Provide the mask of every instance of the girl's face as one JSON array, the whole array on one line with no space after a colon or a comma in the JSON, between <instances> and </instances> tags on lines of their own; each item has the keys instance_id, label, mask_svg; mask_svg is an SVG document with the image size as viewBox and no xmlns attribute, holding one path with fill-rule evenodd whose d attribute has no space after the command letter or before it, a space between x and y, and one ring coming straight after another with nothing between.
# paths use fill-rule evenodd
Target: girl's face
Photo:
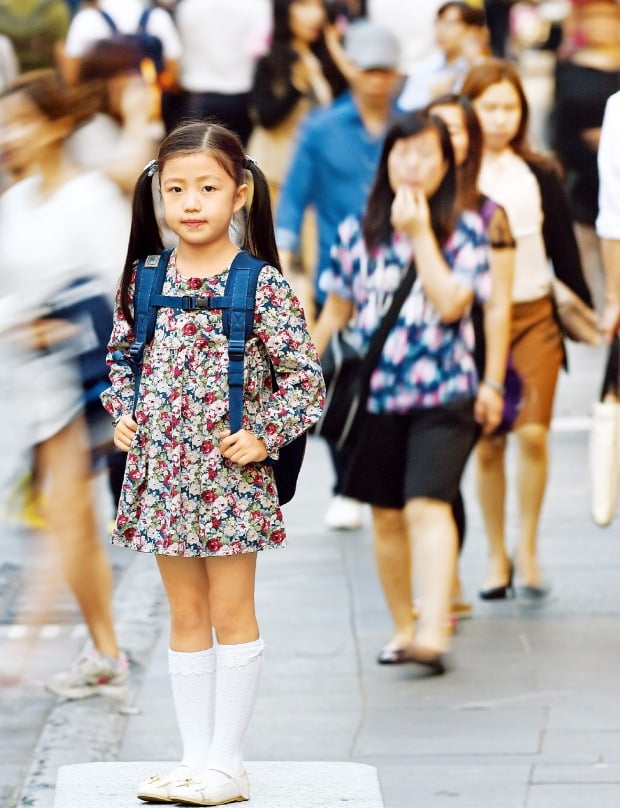
<instances>
[{"instance_id":1,"label":"girl's face","mask_svg":"<svg viewBox=\"0 0 620 808\"><path fill-rule=\"evenodd\" d=\"M466 125L464 112L458 104L442 104L432 107L431 112L438 117L445 123L449 133L454 155L455 162L457 166L462 166L467 157L469 149L469 136Z\"/></svg>"},{"instance_id":2,"label":"girl's face","mask_svg":"<svg viewBox=\"0 0 620 808\"><path fill-rule=\"evenodd\" d=\"M508 146L519 130L522 117L522 107L519 95L513 84L509 80L505 79L490 86L472 102L479 119L483 135L485 149L494 152L500 152Z\"/></svg>"},{"instance_id":3,"label":"girl's face","mask_svg":"<svg viewBox=\"0 0 620 808\"><path fill-rule=\"evenodd\" d=\"M22 173L30 168L40 157L43 151L53 143L64 140L70 132L70 123L65 117L51 122L25 92L14 92L0 100L0 163L10 172Z\"/></svg>"},{"instance_id":4,"label":"girl's face","mask_svg":"<svg viewBox=\"0 0 620 808\"><path fill-rule=\"evenodd\" d=\"M421 189L427 198L431 197L439 188L447 169L447 165L443 155L439 135L435 129L429 129L418 134L397 140L389 153L387 166L389 183L395 194L401 186Z\"/></svg>"},{"instance_id":5,"label":"girl's face","mask_svg":"<svg viewBox=\"0 0 620 808\"><path fill-rule=\"evenodd\" d=\"M180 241L197 246L214 244L220 240L228 240L228 227L234 214L243 206L247 193L247 184L239 186L209 151L201 151L168 159L161 170L160 183L165 220L171 230L179 236Z\"/></svg>"},{"instance_id":6,"label":"girl's face","mask_svg":"<svg viewBox=\"0 0 620 808\"><path fill-rule=\"evenodd\" d=\"M326 22L326 14L323 0L295 0L291 4L289 10L289 24L293 40L298 40L304 43L309 44L315 43L322 31Z\"/></svg>"}]
</instances>

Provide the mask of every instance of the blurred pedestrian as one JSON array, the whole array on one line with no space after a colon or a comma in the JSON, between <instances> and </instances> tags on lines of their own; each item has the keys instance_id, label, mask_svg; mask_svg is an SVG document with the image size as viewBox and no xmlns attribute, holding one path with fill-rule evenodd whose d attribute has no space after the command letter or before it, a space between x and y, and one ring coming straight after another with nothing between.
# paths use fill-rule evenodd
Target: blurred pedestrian
<instances>
[{"instance_id":1,"label":"blurred pedestrian","mask_svg":"<svg viewBox=\"0 0 620 808\"><path fill-rule=\"evenodd\" d=\"M257 122L248 146L249 153L260 163L270 185L272 204L276 205L281 184L288 168L298 127L312 108L328 106L348 85L342 70L346 72L337 38L328 22L325 0L273 0L274 26L270 49L257 63L252 92L252 106Z\"/></svg>"},{"instance_id":2,"label":"blurred pedestrian","mask_svg":"<svg viewBox=\"0 0 620 808\"><path fill-rule=\"evenodd\" d=\"M0 5L0 33L10 38L18 58L19 72L24 72L36 69L57 67L62 63L63 46L70 22L70 12L65 0L1 0Z\"/></svg>"},{"instance_id":3,"label":"blurred pedestrian","mask_svg":"<svg viewBox=\"0 0 620 808\"><path fill-rule=\"evenodd\" d=\"M49 690L65 698L81 698L101 694L123 695L128 675L128 660L119 652L112 618L112 576L106 553L100 544L92 497L90 456L82 386L75 362L90 334L65 320L43 316L55 297L79 278L88 278L112 298L127 229L126 202L114 184L97 172L82 172L67 156L64 143L78 125L93 112L97 97L92 88L68 89L53 70L24 74L0 99L2 158L12 169L29 174L6 191L0 201L0 261L3 277L0 317L4 340L10 341L21 360L17 369L22 404L19 411L34 455L34 475L41 498L42 515L66 581L77 600L94 645L69 671L56 674L48 683Z\"/></svg>"},{"instance_id":4,"label":"blurred pedestrian","mask_svg":"<svg viewBox=\"0 0 620 808\"><path fill-rule=\"evenodd\" d=\"M351 77L351 90L324 110L318 111L303 124L282 189L276 215L276 236L284 272L300 290L300 299L313 321L328 297L320 285L321 274L329 267L331 246L335 242L339 224L349 216L359 214L364 208L381 152L384 136L393 114L393 103L400 76L396 68L399 56L397 40L388 30L366 20L351 24L345 39L345 52L356 72ZM333 496L325 516L325 524L332 529L357 529L361 526L362 513L361 504L342 496L343 473L347 465L347 452L329 445L335 473ZM317 217L318 259L309 278L292 274L293 255L299 246L304 212L313 207Z\"/></svg>"},{"instance_id":5,"label":"blurred pedestrian","mask_svg":"<svg viewBox=\"0 0 620 808\"><path fill-rule=\"evenodd\" d=\"M605 307L603 313L601 323L607 341L611 342L614 336L620 332L620 155L618 149L620 138L620 92L616 92L607 100L600 138L598 155L599 185L599 208L596 223L597 234L602 241L602 250L606 279Z\"/></svg>"},{"instance_id":6,"label":"blurred pedestrian","mask_svg":"<svg viewBox=\"0 0 620 808\"><path fill-rule=\"evenodd\" d=\"M454 152L457 171L457 189L460 208L479 212L489 240L490 295L483 305L475 301L471 310L475 336L475 357L480 382L477 393L475 407L476 419L483 426L482 433L490 435L500 426L504 417L505 382L510 334L515 245L505 211L497 204L480 192L478 185L483 145L481 128L477 116L469 99L456 95L446 95L438 98L428 106L428 111L442 119L448 128ZM452 620L457 620L471 613L471 604L465 600L460 578L457 574L453 588L451 610ZM461 494L453 504L454 515L459 534L459 550L463 547L466 525L465 507Z\"/></svg>"},{"instance_id":7,"label":"blurred pedestrian","mask_svg":"<svg viewBox=\"0 0 620 808\"><path fill-rule=\"evenodd\" d=\"M506 436L483 437L478 446L478 491L489 543L489 566L480 597L487 600L503 599L513 594L513 572L516 567L521 594L532 599L542 599L548 591L539 566L537 544L538 526L547 481L548 465L547 442L557 378L565 357L561 330L551 295L550 259L555 274L589 305L590 295L582 273L578 250L558 172L549 160L531 151L527 145L528 105L517 70L509 61L493 59L473 68L466 77L462 91L473 103L483 132L484 152L479 184L482 191L505 209L516 244L516 253L512 294L511 347L512 363L523 384L523 405L512 427L518 446L518 465L517 490L520 522L515 561L508 554L505 542L505 464Z\"/></svg>"},{"instance_id":8,"label":"blurred pedestrian","mask_svg":"<svg viewBox=\"0 0 620 808\"><path fill-rule=\"evenodd\" d=\"M484 11L460 0L448 0L437 11L435 22L435 40L438 48L425 62L417 64L407 79L398 100L398 107L402 110L411 110L422 107L440 95L450 92L458 92L468 69L486 55L485 41L487 33Z\"/></svg>"},{"instance_id":9,"label":"blurred pedestrian","mask_svg":"<svg viewBox=\"0 0 620 808\"><path fill-rule=\"evenodd\" d=\"M604 273L599 243L594 227L598 206L598 186L597 153L605 105L608 97L620 88L620 5L614 0L584 0L575 5L574 22L578 45L566 58L558 60L555 73L555 91L551 117L551 143L564 168L565 186L585 274L597 310L601 313L604 303Z\"/></svg>"},{"instance_id":10,"label":"blurred pedestrian","mask_svg":"<svg viewBox=\"0 0 620 808\"><path fill-rule=\"evenodd\" d=\"M170 670L175 707L183 744L183 762L170 773L149 776L139 787L138 796L146 801L212 805L249 799L249 785L243 761L243 741L253 710L262 663L263 644L255 614L254 591L257 551L284 545L285 533L271 466L262 462L317 421L321 413L323 386L320 368L299 304L279 270L267 185L259 166L247 158L237 137L226 128L201 121L180 126L164 139L155 162L146 167L136 186L130 241L111 340L111 387L102 398L114 421L116 447L128 452L127 473L112 542L133 550L155 554L171 609ZM254 186L244 246L266 261L256 292L255 331L247 344L243 428L231 434L229 427L228 343L221 327L221 308L207 308L185 311L164 307L159 311L153 342L147 346L136 412L133 420L134 378L127 366L115 361L115 351L127 352L132 342L134 261L161 250L162 245L153 206L153 182L161 193L167 225L179 236L179 246L170 257L164 285L165 295L194 296L213 302L224 293L228 269L239 248L229 238L230 221L246 204L249 181ZM278 382L272 388L270 361Z\"/></svg>"},{"instance_id":11,"label":"blurred pedestrian","mask_svg":"<svg viewBox=\"0 0 620 808\"><path fill-rule=\"evenodd\" d=\"M403 279L413 270L415 280L383 348L379 363L371 376L367 412L356 439L344 485L344 494L371 504L377 569L394 626L392 635L377 657L380 664L418 663L433 673L443 673L448 642L445 631L453 587L457 549L457 532L451 505L457 496L461 475L480 428L473 414L478 383L470 309L475 298L486 300L489 282L487 240L479 214L457 209L455 162L448 132L440 118L413 112L396 120L388 131L363 220L351 217L341 225L329 268L320 281L328 296L314 332L318 351L323 351L331 334L351 321L362 344L367 346ZM411 556L423 606L414 635Z\"/></svg>"},{"instance_id":12,"label":"blurred pedestrian","mask_svg":"<svg viewBox=\"0 0 620 808\"><path fill-rule=\"evenodd\" d=\"M272 12L270 0L181 0L176 11L176 18L183 49L180 81L181 91L178 104L177 123L183 118L219 121L237 133L245 145L248 140L253 126L250 114L250 94L257 60L267 49L269 36L272 26Z\"/></svg>"}]
</instances>

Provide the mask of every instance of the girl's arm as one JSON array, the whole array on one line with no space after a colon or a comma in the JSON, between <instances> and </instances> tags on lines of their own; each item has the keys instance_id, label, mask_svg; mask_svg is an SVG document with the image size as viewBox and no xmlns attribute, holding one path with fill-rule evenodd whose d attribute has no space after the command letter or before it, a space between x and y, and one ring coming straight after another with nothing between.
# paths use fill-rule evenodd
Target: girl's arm
<instances>
[{"instance_id":1,"label":"girl's arm","mask_svg":"<svg viewBox=\"0 0 620 808\"><path fill-rule=\"evenodd\" d=\"M324 354L330 339L333 334L345 327L353 315L353 305L352 301L341 297L333 293L329 293L318 319L312 331L312 337L316 348L320 356Z\"/></svg>"},{"instance_id":2,"label":"girl's arm","mask_svg":"<svg viewBox=\"0 0 620 808\"><path fill-rule=\"evenodd\" d=\"M320 418L324 404L325 387L316 349L312 342L299 301L293 294L288 283L275 268L266 267L262 270L256 299L255 320L255 330L266 349L274 369L277 386L264 400L264 406L258 423L251 425L250 430L263 441L270 455L308 429Z\"/></svg>"},{"instance_id":3,"label":"girl's arm","mask_svg":"<svg viewBox=\"0 0 620 808\"><path fill-rule=\"evenodd\" d=\"M450 323L459 320L470 307L474 297L472 289L460 282L454 275L444 259L431 226L430 213L427 200L422 190L401 186L396 193L392 207L391 219L394 229L409 236L414 246L417 273L422 283L426 296L436 309L442 322Z\"/></svg>"}]
</instances>

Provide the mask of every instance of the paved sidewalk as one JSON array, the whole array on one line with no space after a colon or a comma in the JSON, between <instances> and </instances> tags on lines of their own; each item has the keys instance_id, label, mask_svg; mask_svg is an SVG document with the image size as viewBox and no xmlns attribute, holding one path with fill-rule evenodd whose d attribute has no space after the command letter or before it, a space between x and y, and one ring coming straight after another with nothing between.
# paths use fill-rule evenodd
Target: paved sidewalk
<instances>
[{"instance_id":1,"label":"paved sidewalk","mask_svg":"<svg viewBox=\"0 0 620 808\"><path fill-rule=\"evenodd\" d=\"M553 591L547 603L534 608L518 600L496 604L482 603L475 596L484 574L485 546L469 468L465 483L469 528L461 566L466 589L475 605L474 618L461 624L454 645L454 669L444 677L424 678L412 666L391 668L375 664L376 652L389 635L389 624L374 569L369 522L358 532L330 533L322 525L331 474L323 443L311 441L298 496L286 510L290 545L286 551L264 552L259 562L258 609L266 645L264 676L247 746L247 758L254 761L339 761L369 764L378 768L386 808L617 808L620 804L620 646L618 635L620 608L620 521L608 529L595 528L588 515L587 435L582 426L601 370L598 355L577 351L574 362L577 371L569 385L552 443L552 473L540 532L542 561ZM174 760L180 751L166 673L167 617L151 557L134 557L116 596L122 639L137 659L129 716L101 699L85 704L58 703L51 712L45 750L36 758L19 805L51 808L54 790L46 783L59 765L89 760ZM509 501L510 540L514 541L514 501ZM312 808L311 803L301 805L291 793L290 808ZM110 743L98 750L94 739L103 735ZM140 804L128 794L127 806ZM89 724L100 722L89 737Z\"/></svg>"}]
</instances>

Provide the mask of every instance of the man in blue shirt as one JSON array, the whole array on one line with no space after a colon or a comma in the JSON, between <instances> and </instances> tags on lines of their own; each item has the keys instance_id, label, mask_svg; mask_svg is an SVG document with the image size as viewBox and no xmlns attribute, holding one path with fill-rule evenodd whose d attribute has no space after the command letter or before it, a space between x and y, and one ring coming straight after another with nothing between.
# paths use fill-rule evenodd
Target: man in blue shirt
<instances>
[{"instance_id":1,"label":"man in blue shirt","mask_svg":"<svg viewBox=\"0 0 620 808\"><path fill-rule=\"evenodd\" d=\"M347 216L363 212L374 177L387 127L392 117L394 100L401 78L397 70L399 46L393 34L386 29L366 20L360 20L350 25L345 42L345 53L351 63L350 90L327 108L311 114L302 127L291 163L281 190L276 217L276 237L284 272L295 288L299 288L298 278L291 276L292 256L299 246L304 214L310 206L315 210L318 234L318 257L313 280L313 294L308 301L300 289L300 297L311 321L326 297L319 287L320 273L329 266L331 246L336 239L338 226ZM335 496L325 518L327 525L335 529L354 529L361 524L360 504L339 496L340 484L346 460L332 450L336 475Z\"/></svg>"}]
</instances>

